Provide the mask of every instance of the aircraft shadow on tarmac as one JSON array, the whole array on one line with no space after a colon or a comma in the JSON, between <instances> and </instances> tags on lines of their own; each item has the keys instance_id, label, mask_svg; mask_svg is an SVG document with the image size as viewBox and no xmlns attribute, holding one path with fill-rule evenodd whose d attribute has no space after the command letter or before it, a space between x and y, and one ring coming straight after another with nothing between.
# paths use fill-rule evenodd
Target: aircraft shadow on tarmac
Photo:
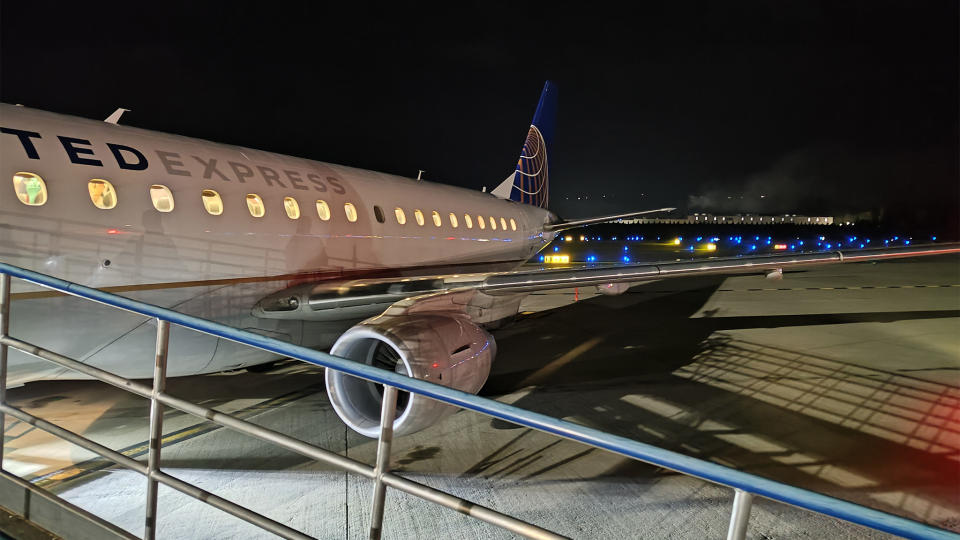
<instances>
[{"instance_id":1,"label":"aircraft shadow on tarmac","mask_svg":"<svg viewBox=\"0 0 960 540\"><path fill-rule=\"evenodd\" d=\"M535 314L495 333L500 353L482 394L490 396L524 390L517 406L560 418L566 417L589 426L782 481L944 526L943 515L951 515L948 525L959 523L960 443L960 389L899 374L852 365L805 353L740 341L722 332L726 330L930 319L960 316L960 310L786 315L757 317L691 318L707 301L724 278L701 277L671 281L671 294L655 294L664 284L643 284L618 297L597 297L560 309ZM649 466L627 461L604 476L614 477L649 476ZM498 429L519 429L496 419L491 424Z\"/></svg>"}]
</instances>

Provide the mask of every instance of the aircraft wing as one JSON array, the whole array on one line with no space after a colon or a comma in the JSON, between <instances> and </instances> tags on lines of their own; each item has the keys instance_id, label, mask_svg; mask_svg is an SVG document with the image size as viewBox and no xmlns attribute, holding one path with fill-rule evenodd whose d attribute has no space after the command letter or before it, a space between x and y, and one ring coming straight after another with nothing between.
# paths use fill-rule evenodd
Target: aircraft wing
<instances>
[{"instance_id":1,"label":"aircraft wing","mask_svg":"<svg viewBox=\"0 0 960 540\"><path fill-rule=\"evenodd\" d=\"M488 276L476 287L488 294L507 294L540 290L593 285L600 285L695 275L759 273L809 266L882 260L954 253L960 253L960 244L936 244L897 248L809 253L798 253L675 261L593 268L579 268L505 273Z\"/></svg>"},{"instance_id":2,"label":"aircraft wing","mask_svg":"<svg viewBox=\"0 0 960 540\"><path fill-rule=\"evenodd\" d=\"M696 275L764 274L774 271L819 265L860 262L956 253L960 253L960 244L936 244L893 248L698 259L611 266L525 270L501 273L465 274L409 278L398 281L394 278L357 280L349 282L304 283L275 293L261 300L253 310L257 317L308 320L358 319L377 314L414 309L419 312L434 310L445 311L457 306L473 308L471 317L476 322L486 322L515 314L522 296L533 291L574 287L598 286L614 293L621 292L632 282Z\"/></svg>"}]
</instances>

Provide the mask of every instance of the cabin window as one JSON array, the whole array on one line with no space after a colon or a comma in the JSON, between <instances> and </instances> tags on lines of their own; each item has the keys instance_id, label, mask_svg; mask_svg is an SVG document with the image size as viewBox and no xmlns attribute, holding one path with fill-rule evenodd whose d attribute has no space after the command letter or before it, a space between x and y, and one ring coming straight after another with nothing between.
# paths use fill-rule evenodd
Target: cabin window
<instances>
[{"instance_id":1,"label":"cabin window","mask_svg":"<svg viewBox=\"0 0 960 540\"><path fill-rule=\"evenodd\" d=\"M265 216L265 208L262 200L260 196L255 194L248 194L246 197L246 202L251 216L259 218Z\"/></svg>"},{"instance_id":2,"label":"cabin window","mask_svg":"<svg viewBox=\"0 0 960 540\"><path fill-rule=\"evenodd\" d=\"M456 214L450 212L449 217L450 224L452 228L457 228L458 226L458 220Z\"/></svg>"},{"instance_id":3,"label":"cabin window","mask_svg":"<svg viewBox=\"0 0 960 540\"><path fill-rule=\"evenodd\" d=\"M403 209L399 207L395 207L395 216L398 224L403 225L406 223L406 219L405 214Z\"/></svg>"},{"instance_id":4,"label":"cabin window","mask_svg":"<svg viewBox=\"0 0 960 540\"><path fill-rule=\"evenodd\" d=\"M509 223L510 223L510 227L512 231L516 231L517 230L517 226L515 220L512 218L510 218Z\"/></svg>"},{"instance_id":5,"label":"cabin window","mask_svg":"<svg viewBox=\"0 0 960 540\"><path fill-rule=\"evenodd\" d=\"M223 211L223 207L222 200L217 191L206 189L201 192L201 196L204 207L209 214L214 215L221 215Z\"/></svg>"},{"instance_id":6,"label":"cabin window","mask_svg":"<svg viewBox=\"0 0 960 540\"><path fill-rule=\"evenodd\" d=\"M432 213L432 217L434 224L436 227L440 227L442 224L441 218L438 212L437 211L433 211Z\"/></svg>"},{"instance_id":7,"label":"cabin window","mask_svg":"<svg viewBox=\"0 0 960 540\"><path fill-rule=\"evenodd\" d=\"M356 222L358 218L357 210L353 204L348 202L344 204L344 209L348 222Z\"/></svg>"},{"instance_id":8,"label":"cabin window","mask_svg":"<svg viewBox=\"0 0 960 540\"><path fill-rule=\"evenodd\" d=\"M507 229L507 225L506 221L502 216L500 219L500 225L502 230L506 231Z\"/></svg>"},{"instance_id":9,"label":"cabin window","mask_svg":"<svg viewBox=\"0 0 960 540\"><path fill-rule=\"evenodd\" d=\"M481 216L477 216L477 223L480 229L484 229L486 228L486 224L484 218Z\"/></svg>"},{"instance_id":10,"label":"cabin window","mask_svg":"<svg viewBox=\"0 0 960 540\"><path fill-rule=\"evenodd\" d=\"M283 199L284 209L289 219L295 220L300 218L300 212L299 205L297 200L291 197L286 197Z\"/></svg>"},{"instance_id":11,"label":"cabin window","mask_svg":"<svg viewBox=\"0 0 960 540\"><path fill-rule=\"evenodd\" d=\"M96 207L100 209L111 209L115 207L117 203L117 199L116 192L113 186L109 181L101 179L91 179L88 183L88 190L91 200Z\"/></svg>"},{"instance_id":12,"label":"cabin window","mask_svg":"<svg viewBox=\"0 0 960 540\"><path fill-rule=\"evenodd\" d=\"M490 226L492 230L496 230L497 228L497 223L495 218L491 216L490 215L489 220Z\"/></svg>"},{"instance_id":13,"label":"cabin window","mask_svg":"<svg viewBox=\"0 0 960 540\"><path fill-rule=\"evenodd\" d=\"M24 204L32 206L39 206L44 204L47 199L47 193L45 184L41 177L35 174L27 172L17 172L13 177L13 184L17 195L20 201Z\"/></svg>"},{"instance_id":14,"label":"cabin window","mask_svg":"<svg viewBox=\"0 0 960 540\"><path fill-rule=\"evenodd\" d=\"M328 221L330 219L331 215L330 209L326 201L322 200L316 200L316 207L317 213L320 219L324 221Z\"/></svg>"},{"instance_id":15,"label":"cabin window","mask_svg":"<svg viewBox=\"0 0 960 540\"><path fill-rule=\"evenodd\" d=\"M473 227L473 222L471 216L468 214L464 214L464 218L465 224L468 229L472 229Z\"/></svg>"},{"instance_id":16,"label":"cabin window","mask_svg":"<svg viewBox=\"0 0 960 540\"><path fill-rule=\"evenodd\" d=\"M424 217L422 211L418 209L415 209L414 213L416 222L419 226L423 226L425 221L424 222Z\"/></svg>"},{"instance_id":17,"label":"cabin window","mask_svg":"<svg viewBox=\"0 0 960 540\"><path fill-rule=\"evenodd\" d=\"M382 210L380 207L375 205L374 208L374 212L377 222L381 223L385 223L385 218Z\"/></svg>"},{"instance_id":18,"label":"cabin window","mask_svg":"<svg viewBox=\"0 0 960 540\"><path fill-rule=\"evenodd\" d=\"M171 192L169 188L163 185L152 185L150 188L150 194L153 205L155 209L161 212L171 212L174 208L174 200Z\"/></svg>"}]
</instances>

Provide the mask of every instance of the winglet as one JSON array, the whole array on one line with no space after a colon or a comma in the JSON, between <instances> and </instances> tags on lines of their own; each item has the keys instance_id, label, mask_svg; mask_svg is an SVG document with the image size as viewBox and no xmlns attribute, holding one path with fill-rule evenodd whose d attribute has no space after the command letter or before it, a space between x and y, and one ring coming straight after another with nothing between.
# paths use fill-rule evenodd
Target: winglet
<instances>
[{"instance_id":1,"label":"winglet","mask_svg":"<svg viewBox=\"0 0 960 540\"><path fill-rule=\"evenodd\" d=\"M123 108L119 108L103 121L104 122L117 125L119 121L124 112L128 112L130 109Z\"/></svg>"}]
</instances>

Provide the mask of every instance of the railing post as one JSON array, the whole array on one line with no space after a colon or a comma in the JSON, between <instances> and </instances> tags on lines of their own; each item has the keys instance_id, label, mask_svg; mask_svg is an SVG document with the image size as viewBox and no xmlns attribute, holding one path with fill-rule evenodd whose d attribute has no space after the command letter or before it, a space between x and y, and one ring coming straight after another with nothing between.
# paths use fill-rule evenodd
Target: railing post
<instances>
[{"instance_id":1,"label":"railing post","mask_svg":"<svg viewBox=\"0 0 960 540\"><path fill-rule=\"evenodd\" d=\"M396 387L384 385L384 390L381 413L381 427L374 474L375 482L373 493L372 512L369 539L374 540L379 540L381 536L385 503L386 487L382 479L384 474L389 471L389 466L398 391Z\"/></svg>"},{"instance_id":2,"label":"railing post","mask_svg":"<svg viewBox=\"0 0 960 540\"><path fill-rule=\"evenodd\" d=\"M157 329L155 361L150 413L150 437L148 455L148 481L144 540L154 540L156 533L158 490L158 482L153 478L153 474L159 471L162 432L163 406L157 397L165 391L165 386L170 323L164 320L157 319Z\"/></svg>"},{"instance_id":3,"label":"railing post","mask_svg":"<svg viewBox=\"0 0 960 540\"><path fill-rule=\"evenodd\" d=\"M10 275L5 273L0 273L0 338L7 337L9 330L10 306L10 292L11 284ZM6 405L7 376L8 366L8 346L0 342L0 404ZM0 436L4 437L0 443L0 470L3 470L3 464L5 440L5 415L0 411Z\"/></svg>"},{"instance_id":4,"label":"railing post","mask_svg":"<svg viewBox=\"0 0 960 540\"><path fill-rule=\"evenodd\" d=\"M735 494L730 522L727 536L727 540L744 540L749 519L752 504L753 494L739 489L735 489Z\"/></svg>"}]
</instances>

